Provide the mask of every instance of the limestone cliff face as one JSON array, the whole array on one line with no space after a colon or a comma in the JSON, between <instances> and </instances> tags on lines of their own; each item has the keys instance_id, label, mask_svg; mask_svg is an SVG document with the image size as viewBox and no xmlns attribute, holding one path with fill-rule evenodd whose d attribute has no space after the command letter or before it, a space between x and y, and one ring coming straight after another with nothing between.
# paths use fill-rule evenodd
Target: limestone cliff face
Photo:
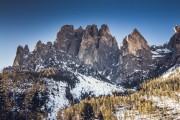
<instances>
[{"instance_id":1,"label":"limestone cliff face","mask_svg":"<svg viewBox=\"0 0 180 120\"><path fill-rule=\"evenodd\" d=\"M68 52L72 55L75 56L77 56L79 52L80 46L82 41L82 37L84 33L84 31L82 27L79 27L79 28L75 30L74 38L72 42Z\"/></svg>"},{"instance_id":2,"label":"limestone cliff face","mask_svg":"<svg viewBox=\"0 0 180 120\"><path fill-rule=\"evenodd\" d=\"M144 38L139 32L137 29L134 29L133 32L124 38L122 47L121 48L123 51L123 55L130 54L137 55L139 50L145 50L149 51L149 47L146 40Z\"/></svg>"},{"instance_id":3,"label":"limestone cliff face","mask_svg":"<svg viewBox=\"0 0 180 120\"><path fill-rule=\"evenodd\" d=\"M83 60L85 63L86 64L92 65L97 62L98 62L98 53L97 51L99 42L98 41L98 30L96 25L88 25L86 28L85 32L82 38L82 41L78 55L79 59Z\"/></svg>"},{"instance_id":4,"label":"limestone cliff face","mask_svg":"<svg viewBox=\"0 0 180 120\"><path fill-rule=\"evenodd\" d=\"M74 30L74 26L72 25L65 25L65 27L64 25L58 33L57 32L57 37L55 42L56 44L55 45L56 49L62 50L66 52L68 51L74 38L75 31Z\"/></svg>"},{"instance_id":5,"label":"limestone cliff face","mask_svg":"<svg viewBox=\"0 0 180 120\"><path fill-rule=\"evenodd\" d=\"M117 64L118 60L119 50L117 43L115 39L110 33L110 31L107 25L103 24L99 30L98 29L96 25L88 26L87 27L85 31L85 33L82 39L82 44L81 42L80 50L78 55L79 59L83 60L85 63L93 66L97 69L103 70L102 69L110 67L114 64Z\"/></svg>"}]
</instances>

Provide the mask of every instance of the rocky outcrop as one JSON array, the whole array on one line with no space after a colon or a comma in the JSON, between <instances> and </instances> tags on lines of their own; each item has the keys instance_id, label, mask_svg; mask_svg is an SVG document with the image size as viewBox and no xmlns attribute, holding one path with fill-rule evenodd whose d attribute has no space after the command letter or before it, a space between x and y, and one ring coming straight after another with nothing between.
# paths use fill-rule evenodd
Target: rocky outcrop
<instances>
[{"instance_id":1,"label":"rocky outcrop","mask_svg":"<svg viewBox=\"0 0 180 120\"><path fill-rule=\"evenodd\" d=\"M131 83L138 80L139 81L146 79L149 77L150 66L148 66L152 64L152 54L150 48L147 43L147 42L137 29L134 29L133 32L124 38L122 44L121 48L120 61L120 73L119 71L120 78L119 76L120 80L118 81L127 81L127 80Z\"/></svg>"},{"instance_id":2,"label":"rocky outcrop","mask_svg":"<svg viewBox=\"0 0 180 120\"><path fill-rule=\"evenodd\" d=\"M98 62L98 47L99 43L98 38L98 30L96 25L88 25L86 28L85 32L82 38L82 41L78 55L79 59L81 59L86 64L92 65Z\"/></svg>"},{"instance_id":3,"label":"rocky outcrop","mask_svg":"<svg viewBox=\"0 0 180 120\"><path fill-rule=\"evenodd\" d=\"M22 65L25 58L25 56L26 58L29 53L29 49L28 45L25 45L25 47L21 46L18 46L15 59L14 60L13 66L21 66Z\"/></svg>"},{"instance_id":4,"label":"rocky outcrop","mask_svg":"<svg viewBox=\"0 0 180 120\"><path fill-rule=\"evenodd\" d=\"M74 26L72 25L64 25L61 29L57 34L57 39L56 37L55 45L56 49L61 50L67 52L69 49L71 45L74 38L75 31L74 30Z\"/></svg>"},{"instance_id":5,"label":"rocky outcrop","mask_svg":"<svg viewBox=\"0 0 180 120\"><path fill-rule=\"evenodd\" d=\"M115 39L110 33L110 31L107 25L102 25L99 31L96 25L87 26L84 36L83 36L81 45L80 50L78 55L79 59L83 60L85 64L87 64L91 65L95 68L101 70L105 69L106 68L111 68L115 63L116 65L118 61L119 49L117 43Z\"/></svg>"},{"instance_id":6,"label":"rocky outcrop","mask_svg":"<svg viewBox=\"0 0 180 120\"><path fill-rule=\"evenodd\" d=\"M79 27L79 28L75 30L74 38L72 42L68 52L72 55L75 56L77 56L79 51L82 40L82 39L84 32L83 28L81 27Z\"/></svg>"}]
</instances>

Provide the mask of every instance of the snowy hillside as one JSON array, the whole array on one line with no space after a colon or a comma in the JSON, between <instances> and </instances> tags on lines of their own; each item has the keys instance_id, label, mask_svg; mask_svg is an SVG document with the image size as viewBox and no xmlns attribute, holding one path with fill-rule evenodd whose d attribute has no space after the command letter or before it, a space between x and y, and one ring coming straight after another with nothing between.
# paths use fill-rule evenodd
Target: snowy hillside
<instances>
[{"instance_id":1,"label":"snowy hillside","mask_svg":"<svg viewBox=\"0 0 180 120\"><path fill-rule=\"evenodd\" d=\"M123 88L119 86L115 85L105 82L101 81L96 79L91 76L87 76L80 74L75 74L79 77L76 77L79 79L79 83L76 83L76 86L70 90L71 95L72 93L73 98L80 101L82 97L82 95L86 95L85 94L89 95L90 98L92 95L97 97L101 95L112 95L112 92L123 92ZM66 90L68 86L68 84L64 82L59 81L55 81L51 79L46 79L47 84L48 82L47 88L48 96L49 99L46 105L50 110L50 113L48 114L48 118L55 119L56 119L56 115L59 108L63 108L67 106L68 106L69 102L67 98L66 97Z\"/></svg>"}]
</instances>

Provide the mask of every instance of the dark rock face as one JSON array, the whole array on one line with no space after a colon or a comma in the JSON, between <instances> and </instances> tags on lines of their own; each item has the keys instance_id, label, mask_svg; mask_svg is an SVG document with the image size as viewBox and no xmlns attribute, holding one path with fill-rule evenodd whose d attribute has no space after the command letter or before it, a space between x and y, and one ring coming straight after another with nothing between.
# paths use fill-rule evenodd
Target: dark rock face
<instances>
[{"instance_id":1,"label":"dark rock face","mask_svg":"<svg viewBox=\"0 0 180 120\"><path fill-rule=\"evenodd\" d=\"M77 71L82 74L90 75L94 76L98 76L106 78L112 82L127 85L137 85L144 80L157 76L163 73L163 72L179 62L180 50L180 27L176 26L175 28L175 33L171 38L169 43L162 46L149 46L147 42L137 29L134 29L131 34L130 34L124 38L122 44L119 49L116 39L112 36L109 29L107 25L103 24L99 30L97 25L88 25L85 30L81 27L74 29L73 25L67 25L63 26L59 32L57 33L57 37L54 43L48 42L45 44L40 41L38 41L33 51L29 53L29 49L27 45L24 47L20 46L18 47L15 59L13 65L15 67L27 68L36 71L43 68L44 69L49 68L66 69L62 66L70 67L73 71Z\"/></svg>"}]
</instances>

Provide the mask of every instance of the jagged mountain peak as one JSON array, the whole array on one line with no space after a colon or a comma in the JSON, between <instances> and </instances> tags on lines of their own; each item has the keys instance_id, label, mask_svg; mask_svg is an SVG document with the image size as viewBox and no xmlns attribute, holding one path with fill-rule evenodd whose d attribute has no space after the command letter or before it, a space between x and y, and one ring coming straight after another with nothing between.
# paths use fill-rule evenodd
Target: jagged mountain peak
<instances>
[{"instance_id":1,"label":"jagged mountain peak","mask_svg":"<svg viewBox=\"0 0 180 120\"><path fill-rule=\"evenodd\" d=\"M42 45L43 44L41 40L39 40L36 44L34 51L39 51L41 49Z\"/></svg>"},{"instance_id":2,"label":"jagged mountain peak","mask_svg":"<svg viewBox=\"0 0 180 120\"><path fill-rule=\"evenodd\" d=\"M98 29L97 25L93 24L94 25L87 25L87 26L85 30L85 34L90 34L92 36L97 36L98 34Z\"/></svg>"},{"instance_id":3,"label":"jagged mountain peak","mask_svg":"<svg viewBox=\"0 0 180 120\"><path fill-rule=\"evenodd\" d=\"M132 30L132 33L136 33L141 35L139 31L135 28Z\"/></svg>"},{"instance_id":4,"label":"jagged mountain peak","mask_svg":"<svg viewBox=\"0 0 180 120\"><path fill-rule=\"evenodd\" d=\"M16 56L14 60L13 65L13 66L17 66L21 65L23 60L23 56L27 56L29 53L29 49L28 45L25 45L24 47L20 45L17 47Z\"/></svg>"},{"instance_id":5,"label":"jagged mountain peak","mask_svg":"<svg viewBox=\"0 0 180 120\"><path fill-rule=\"evenodd\" d=\"M110 35L111 34L110 31L109 27L105 24L102 24L100 30L99 29L99 34L102 35L109 34Z\"/></svg>"},{"instance_id":6,"label":"jagged mountain peak","mask_svg":"<svg viewBox=\"0 0 180 120\"><path fill-rule=\"evenodd\" d=\"M148 45L146 40L145 39L137 29L133 29L132 33L126 36L123 40L122 46L121 46L125 53L123 54L134 54L134 55L136 54L138 50L142 50L146 49L144 50L149 50L149 45Z\"/></svg>"},{"instance_id":7,"label":"jagged mountain peak","mask_svg":"<svg viewBox=\"0 0 180 120\"><path fill-rule=\"evenodd\" d=\"M19 45L17 48L17 50L16 55L21 54L23 52L24 48L23 46Z\"/></svg>"},{"instance_id":8,"label":"jagged mountain peak","mask_svg":"<svg viewBox=\"0 0 180 120\"><path fill-rule=\"evenodd\" d=\"M72 25L64 25L63 27L62 25L60 32L68 34L66 33L73 33L74 31L74 26Z\"/></svg>"},{"instance_id":9,"label":"jagged mountain peak","mask_svg":"<svg viewBox=\"0 0 180 120\"><path fill-rule=\"evenodd\" d=\"M24 50L25 52L29 53L29 49L28 45L25 45Z\"/></svg>"}]
</instances>

